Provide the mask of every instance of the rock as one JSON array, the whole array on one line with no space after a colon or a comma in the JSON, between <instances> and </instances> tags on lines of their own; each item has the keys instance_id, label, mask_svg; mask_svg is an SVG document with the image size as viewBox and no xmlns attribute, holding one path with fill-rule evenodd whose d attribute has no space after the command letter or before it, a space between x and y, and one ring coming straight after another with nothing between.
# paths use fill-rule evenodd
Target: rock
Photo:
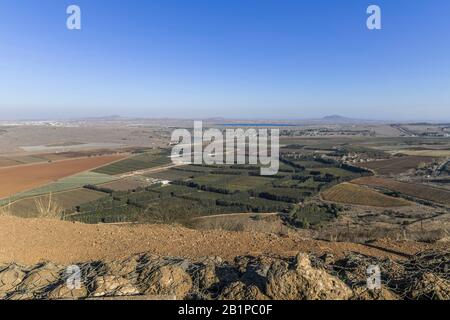
<instances>
[{"instance_id":1,"label":"rock","mask_svg":"<svg viewBox=\"0 0 450 320\"><path fill-rule=\"evenodd\" d=\"M198 259L198 262L205 265L219 265L223 263L223 259L221 257L217 256L209 256Z\"/></svg>"},{"instance_id":2,"label":"rock","mask_svg":"<svg viewBox=\"0 0 450 320\"><path fill-rule=\"evenodd\" d=\"M16 289L21 292L31 293L35 293L39 292L48 286L55 283L59 281L61 272L63 268L52 263L48 263L38 267L30 272L20 284Z\"/></svg>"},{"instance_id":3,"label":"rock","mask_svg":"<svg viewBox=\"0 0 450 320\"><path fill-rule=\"evenodd\" d=\"M125 260L119 261L111 261L106 263L105 266L108 271L109 274L112 274L116 276L123 276L121 277L127 276L134 273L138 267L139 262L138 259L139 257L135 256Z\"/></svg>"},{"instance_id":4,"label":"rock","mask_svg":"<svg viewBox=\"0 0 450 320\"><path fill-rule=\"evenodd\" d=\"M262 256L247 262L246 269L242 276L240 280L248 285L252 284L255 285L262 290L265 290L266 285L267 281L267 275L270 268L274 262L279 261L279 260L270 257Z\"/></svg>"},{"instance_id":5,"label":"rock","mask_svg":"<svg viewBox=\"0 0 450 320\"><path fill-rule=\"evenodd\" d=\"M379 289L373 290L368 289L366 286L359 286L353 289L355 295L351 298L354 300L400 300L400 297L394 293L383 286Z\"/></svg>"},{"instance_id":6,"label":"rock","mask_svg":"<svg viewBox=\"0 0 450 320\"><path fill-rule=\"evenodd\" d=\"M268 300L269 298L263 294L257 286L253 285L246 286L242 281L236 281L231 283L224 288L219 296L219 300Z\"/></svg>"},{"instance_id":7,"label":"rock","mask_svg":"<svg viewBox=\"0 0 450 320\"><path fill-rule=\"evenodd\" d=\"M353 294L351 289L339 279L329 274L323 270L313 268L307 254L298 254L293 268L289 268L288 264L282 261L273 263L268 272L267 279L267 287L266 292L269 297L279 300L317 300L321 299L326 300L340 300L349 299Z\"/></svg>"},{"instance_id":8,"label":"rock","mask_svg":"<svg viewBox=\"0 0 450 320\"><path fill-rule=\"evenodd\" d=\"M409 296L413 299L418 299L425 300L423 299L432 300L450 300L450 281L442 278L432 273L425 273L416 279L415 283L409 292Z\"/></svg>"},{"instance_id":9,"label":"rock","mask_svg":"<svg viewBox=\"0 0 450 320\"><path fill-rule=\"evenodd\" d=\"M323 262L323 263L327 265L332 264L336 261L336 260L333 254L329 253L327 253L323 254L320 258Z\"/></svg>"},{"instance_id":10,"label":"rock","mask_svg":"<svg viewBox=\"0 0 450 320\"><path fill-rule=\"evenodd\" d=\"M87 289L83 284L80 288L76 289L78 288L70 289L65 283L59 285L54 289L48 293L48 299L54 300L63 299L80 299L84 298L88 296L88 291Z\"/></svg>"},{"instance_id":11,"label":"rock","mask_svg":"<svg viewBox=\"0 0 450 320\"><path fill-rule=\"evenodd\" d=\"M8 300L30 300L35 299L33 292L14 292L12 295L8 296Z\"/></svg>"},{"instance_id":12,"label":"rock","mask_svg":"<svg viewBox=\"0 0 450 320\"><path fill-rule=\"evenodd\" d=\"M26 275L19 266L15 264L10 264L12 265L8 266L1 271L0 272L0 299L4 298L7 293L11 291L22 282Z\"/></svg>"},{"instance_id":13,"label":"rock","mask_svg":"<svg viewBox=\"0 0 450 320\"><path fill-rule=\"evenodd\" d=\"M130 281L122 277L113 275L106 275L97 277L94 281L94 292L90 295L94 297L111 296L117 296L138 295L139 291L134 285L130 283Z\"/></svg>"},{"instance_id":14,"label":"rock","mask_svg":"<svg viewBox=\"0 0 450 320\"><path fill-rule=\"evenodd\" d=\"M178 266L174 265L166 265L161 267L160 267L150 273L148 278L146 281L147 289L145 289L144 294L161 295L175 295L177 299L182 299L188 294L192 287L192 280L188 273L182 268Z\"/></svg>"},{"instance_id":15,"label":"rock","mask_svg":"<svg viewBox=\"0 0 450 320\"><path fill-rule=\"evenodd\" d=\"M213 264L208 264L196 271L194 275L195 280L195 285L202 289L208 289L219 284L220 280L217 274L216 273L216 266Z\"/></svg>"}]
</instances>

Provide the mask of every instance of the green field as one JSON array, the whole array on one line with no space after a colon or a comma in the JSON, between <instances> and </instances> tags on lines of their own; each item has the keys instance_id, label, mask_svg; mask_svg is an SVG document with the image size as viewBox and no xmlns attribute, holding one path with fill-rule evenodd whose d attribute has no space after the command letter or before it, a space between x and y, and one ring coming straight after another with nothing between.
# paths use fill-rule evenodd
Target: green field
<instances>
[{"instance_id":1,"label":"green field","mask_svg":"<svg viewBox=\"0 0 450 320\"><path fill-rule=\"evenodd\" d=\"M116 175L135 171L142 170L169 164L171 163L170 155L169 151L165 150L166 151L153 151L140 154L131 157L105 166L94 170L94 172L111 175Z\"/></svg>"},{"instance_id":2,"label":"green field","mask_svg":"<svg viewBox=\"0 0 450 320\"><path fill-rule=\"evenodd\" d=\"M126 191L108 191L108 196L81 206L79 212L69 219L90 223L134 221L149 222L185 222L194 217L216 214L248 212L287 212L292 209L295 204L303 201L317 194L324 189L340 182L361 175L346 169L337 167L330 164L303 159L305 165L311 164L311 168L299 166L299 168L283 163L282 169L278 175L269 177L259 175L259 167L248 165L220 166L214 165L191 165L169 169L163 172L147 174L147 177L171 180L172 184L168 186L153 185L148 187L142 187ZM328 214L321 214L318 220L330 218ZM129 167L122 169L129 171Z\"/></svg>"}]
</instances>

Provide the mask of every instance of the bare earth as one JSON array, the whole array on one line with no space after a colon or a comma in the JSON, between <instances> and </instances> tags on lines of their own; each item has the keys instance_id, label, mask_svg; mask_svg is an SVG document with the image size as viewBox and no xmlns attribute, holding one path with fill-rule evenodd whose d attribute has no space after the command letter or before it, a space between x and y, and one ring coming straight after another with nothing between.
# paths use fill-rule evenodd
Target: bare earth
<instances>
[{"instance_id":1,"label":"bare earth","mask_svg":"<svg viewBox=\"0 0 450 320\"><path fill-rule=\"evenodd\" d=\"M159 225L91 225L53 220L33 219L24 219L2 215L0 219L0 263L12 263L33 264L44 261L50 261L63 264L86 261L122 259L131 255L146 252L166 256L175 256L195 259L207 256L220 256L225 259L230 260L237 256L246 255L272 254L289 257L299 251L319 254L327 252L340 256L352 251L375 257L389 257L395 259L401 259L408 255L427 249L448 246L444 243L435 245L413 242L401 242L377 241L369 245L341 242L330 242L305 239L295 234L283 238L270 234L250 232L204 231L192 230L177 226Z\"/></svg>"},{"instance_id":2,"label":"bare earth","mask_svg":"<svg viewBox=\"0 0 450 320\"><path fill-rule=\"evenodd\" d=\"M16 193L37 187L68 176L88 170L123 159L125 155L110 155L77 159L63 160L47 163L43 163L10 167L4 168L0 168L0 198L7 197Z\"/></svg>"}]
</instances>

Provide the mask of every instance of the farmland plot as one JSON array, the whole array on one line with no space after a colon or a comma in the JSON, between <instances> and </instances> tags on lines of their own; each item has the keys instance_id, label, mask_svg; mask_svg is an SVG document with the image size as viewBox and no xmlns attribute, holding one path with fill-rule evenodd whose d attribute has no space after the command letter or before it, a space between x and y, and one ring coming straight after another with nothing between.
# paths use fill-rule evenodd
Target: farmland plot
<instances>
[{"instance_id":1,"label":"farmland plot","mask_svg":"<svg viewBox=\"0 0 450 320\"><path fill-rule=\"evenodd\" d=\"M407 156L403 157L399 157L386 160L375 161L364 163L362 166L365 168L372 169L377 173L382 175L397 174L413 169L417 168L421 163L429 163L433 161L433 157L421 156Z\"/></svg>"},{"instance_id":2,"label":"farmland plot","mask_svg":"<svg viewBox=\"0 0 450 320\"><path fill-rule=\"evenodd\" d=\"M27 190L50 183L59 179L66 177L85 171L96 168L107 163L119 160L124 156L104 156L100 157L95 157L80 159L67 160L49 163L45 163L6 168L0 168L0 199L13 195L19 192Z\"/></svg>"},{"instance_id":3,"label":"farmland plot","mask_svg":"<svg viewBox=\"0 0 450 320\"><path fill-rule=\"evenodd\" d=\"M7 198L0 201L0 205L3 204L20 199L25 198L59 192L74 189L81 188L86 185L95 185L110 182L116 180L117 178L107 175L100 174L93 172L86 172L64 178L52 183L25 192L19 193Z\"/></svg>"},{"instance_id":4,"label":"farmland plot","mask_svg":"<svg viewBox=\"0 0 450 320\"><path fill-rule=\"evenodd\" d=\"M79 189L59 193L51 194L51 199L49 194L41 196L28 198L17 201L7 206L7 210L13 215L23 217L36 217L39 213L37 206L38 201L44 204L48 203L50 200L63 210L70 210L81 204L97 200L105 196L104 193L86 189Z\"/></svg>"},{"instance_id":5,"label":"farmland plot","mask_svg":"<svg viewBox=\"0 0 450 320\"><path fill-rule=\"evenodd\" d=\"M447 205L450 205L450 191L421 184L413 183L408 183L400 182L390 179L371 177L364 177L351 181L354 183L367 186L386 189L403 194L416 198L434 202Z\"/></svg>"},{"instance_id":6,"label":"farmland plot","mask_svg":"<svg viewBox=\"0 0 450 320\"><path fill-rule=\"evenodd\" d=\"M337 185L326 191L321 194L323 199L329 201L340 203L357 205L381 207L397 207L411 205L408 201L402 199L391 197L355 184L347 183L344 183Z\"/></svg>"},{"instance_id":7,"label":"farmland plot","mask_svg":"<svg viewBox=\"0 0 450 320\"><path fill-rule=\"evenodd\" d=\"M167 165L171 163L171 159L169 157L169 151L164 151L159 153L151 152L145 153L137 155L131 157L115 163L94 170L95 172L104 174L115 175L136 171L146 169L148 169L164 165Z\"/></svg>"}]
</instances>

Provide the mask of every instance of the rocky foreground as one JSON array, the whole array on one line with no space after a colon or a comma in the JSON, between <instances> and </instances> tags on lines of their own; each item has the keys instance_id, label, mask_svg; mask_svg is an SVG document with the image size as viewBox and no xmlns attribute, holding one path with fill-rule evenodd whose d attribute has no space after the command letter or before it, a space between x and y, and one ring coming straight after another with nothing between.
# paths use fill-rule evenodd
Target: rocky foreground
<instances>
[{"instance_id":1,"label":"rocky foreground","mask_svg":"<svg viewBox=\"0 0 450 320\"><path fill-rule=\"evenodd\" d=\"M139 254L123 260L84 263L70 266L47 263L26 266L15 264L0 265L0 299L106 299L111 297L120 298L155 299L238 299L255 300L278 299L390 299L450 299L450 251L430 251L417 254L408 260L396 261L389 259L379 259L354 253L338 258L330 254L319 256L302 253L290 258L284 258L269 256L243 256L235 258L233 262L227 262L217 257L209 257L195 261L181 258L165 257L149 254ZM370 290L367 286L368 270L369 266L379 266L381 273L381 288Z\"/></svg>"}]
</instances>

